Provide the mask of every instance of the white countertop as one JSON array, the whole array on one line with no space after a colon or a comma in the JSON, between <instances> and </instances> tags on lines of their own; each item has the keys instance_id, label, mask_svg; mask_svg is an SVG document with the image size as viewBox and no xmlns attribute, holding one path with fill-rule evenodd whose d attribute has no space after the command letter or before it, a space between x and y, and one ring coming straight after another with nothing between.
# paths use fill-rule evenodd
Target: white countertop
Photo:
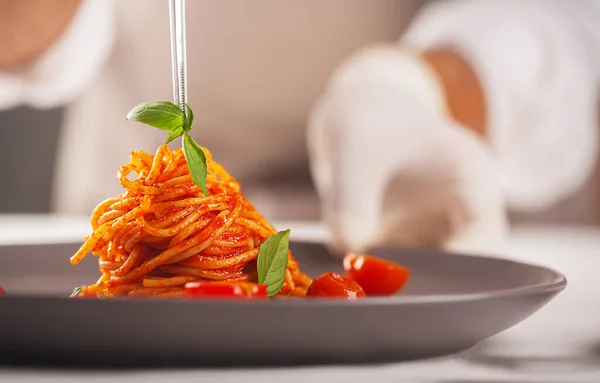
<instances>
[{"instance_id":1,"label":"white countertop","mask_svg":"<svg viewBox=\"0 0 600 383\"><path fill-rule=\"evenodd\" d=\"M600 230L587 228L529 227L515 229L504 252L509 257L552 267L564 273L569 281L567 289L541 311L517 326L484 342L473 350L457 356L418 362L362 366L338 366L265 369L209 369L159 370L104 371L32 369L0 367L0 382L142 382L146 383L167 381L174 382L284 382L288 383L325 382L398 382L449 383L600 382L600 267ZM35 216L0 216L0 244L55 242L79 240L90 230L85 219ZM327 234L321 225L311 223L283 222L277 226L291 228L296 239L326 240Z\"/></svg>"}]
</instances>

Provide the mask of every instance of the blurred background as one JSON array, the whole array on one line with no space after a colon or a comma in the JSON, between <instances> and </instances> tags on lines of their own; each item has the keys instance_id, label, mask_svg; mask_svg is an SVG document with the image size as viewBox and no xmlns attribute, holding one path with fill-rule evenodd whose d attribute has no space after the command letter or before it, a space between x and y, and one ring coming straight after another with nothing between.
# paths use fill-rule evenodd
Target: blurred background
<instances>
[{"instance_id":1,"label":"blurred background","mask_svg":"<svg viewBox=\"0 0 600 383\"><path fill-rule=\"evenodd\" d=\"M320 2L292 1L285 4L272 0L251 1L237 0L227 2L190 0L188 4L188 54L189 100L196 110L196 119L204 131L199 140L214 152L220 162L243 183L250 198L272 218L295 219L319 219L319 201L311 178L304 136L310 109L324 89L332 72L353 52L372 43L396 41L413 15L423 2L419 0L377 0L370 2L359 0L331 0ZM113 112L120 125L111 129L139 130L138 126L122 124L124 112L141 102L171 98L168 17L168 1L135 1L111 4L110 17L97 10L95 15L79 14L90 24L113 24L117 36L100 73L90 77L84 87L100 88L99 82L118 82L108 91L123 93L131 84L146 91L143 97L137 96L129 101L122 101L119 109ZM7 166L7 184L1 191L0 212L21 213L42 213L52 211L53 183L60 182L56 176L59 149L60 137L67 136L65 107L77 104L73 109L90 109L68 98L65 106L37 108L22 106L0 111L0 126L2 137L0 158ZM270 161L268 170L256 174L238 163L252 161L243 158L235 139L221 140L218 131L232 127L237 131L275 134L278 130L282 134L273 138L286 144L278 161L282 166ZM121 155L109 171L101 182L118 186L115 176L119 164L124 164L129 158ZM156 89L151 89L139 78L122 79L131 75L131 68L151 77ZM91 28L87 32L90 43L109 37ZM131 140L113 153L126 153L141 145ZM72 1L55 0L54 8L70 8ZM103 107L85 118L105 119ZM89 92L75 83L79 93L99 93L95 89ZM80 134L80 144L90 137ZM253 144L259 145L261 140L255 137ZM73 62L62 62L71 68ZM141 130L148 136L154 132ZM107 197L105 192L96 201Z\"/></svg>"},{"instance_id":2,"label":"blurred background","mask_svg":"<svg viewBox=\"0 0 600 383\"><path fill-rule=\"evenodd\" d=\"M2 187L0 202L0 211L4 213L49 213L56 152L64 109L37 110L26 107L19 107L9 110L0 112L0 126L2 137L0 144L0 163L4 164L5 181ZM541 212L527 213L511 212L511 221L517 224L564 224L596 226L600 224L600 173L596 170L593 176L582 189L563 201ZM260 181L261 186L286 196L286 203L297 206L291 211L284 211L279 214L275 213L275 217L281 219L318 219L320 212L318 205L319 201L309 171L307 152L304 153L305 159L291 171L287 170L282 173ZM299 193L304 203L297 202Z\"/></svg>"},{"instance_id":3,"label":"blurred background","mask_svg":"<svg viewBox=\"0 0 600 383\"><path fill-rule=\"evenodd\" d=\"M0 112L0 126L2 137L0 144L0 163L4 164L5 179L0 196L0 213L49 213L56 152L64 109L37 110L26 107L20 107L9 110ZM511 222L518 224L540 224L583 225L596 226L600 224L600 173L596 170L593 176L582 189L563 201L541 212L527 213L511 212ZM286 204L294 206L293 209L274 214L275 218L288 220L293 219L310 220L319 219L320 210L318 198L310 175L307 155L305 151L305 159L294 168L260 181L261 186L286 197Z\"/></svg>"},{"instance_id":4,"label":"blurred background","mask_svg":"<svg viewBox=\"0 0 600 383\"><path fill-rule=\"evenodd\" d=\"M334 71L358 49L377 43L396 44L422 10L441 2L410 0L330 0L315 2L299 0L284 3L273 0L249 1L189 0L188 34L190 101L196 107L196 120L202 127L202 141L229 170L242 181L250 198L271 218L282 219L317 220L321 213L318 196L311 175L305 132L312 108L323 93ZM27 102L27 96L7 103L0 113L0 160L4 173L0 197L0 213L49 213L56 209L52 195L61 189L56 185L66 179L57 175L61 162L59 154L71 152L71 147L60 142L73 133L64 126L87 125L86 121L105 119L108 127L136 103L157 99L169 99L171 95L167 7L166 1L133 1L120 3L108 1L110 9L92 14L99 2L89 1L87 14L72 17L84 18L86 24L103 23L113 25L104 37L101 28L87 37L91 46L98 39L112 40L110 48L97 54L103 64L84 83L72 84L73 92L57 102ZM509 207L510 223L526 223L596 225L600 222L600 174L597 166L581 188L538 211L517 211ZM97 183L115 183L108 190L119 190L115 175L117 166L109 162L100 174L82 163L79 169L81 183L88 186L89 198L81 206L89 206L109 192L94 193L95 184L85 183L89 177L97 178ZM275 132L269 142L279 142L279 152L287 154L278 166L264 160L253 162L240 155L240 145L265 151L257 137L264 137L265 132ZM140 146L130 133L110 133L125 134L124 147L103 155L110 157L114 154L114 164L122 164L128 160L122 153L139 146L151 148L162 139L158 134ZM505 2L484 1L488 13L494 13L495 7L513 7L512 11L499 8L498 19L510 12L520 15L530 11L520 3L540 4L540 2ZM10 67L0 79L0 88L11 76L17 78L35 62L30 60L21 68ZM113 103L120 107L96 108L81 105L97 103L100 94L113 94ZM78 142L106 150L112 146L82 132ZM49 45L39 54L77 44L71 36ZM223 126L232 126L238 131L255 133L239 133L239 140L231 139ZM78 64L71 53L61 62L68 70ZM1 0L6 14L20 2ZM81 25L64 27L63 34L76 34ZM74 2L52 2L54 8L68 7ZM133 89L138 93L128 98L118 94ZM124 128L121 121L116 129L141 130L138 126ZM10 98L11 88L5 88L3 98ZM570 1L555 1L559 9ZM260 173L249 171L246 167L262 168ZM483 26L474 24L472 35ZM256 138L256 142L248 142L245 135ZM31 82L31 74L20 78ZM65 212L80 214L86 209ZM464 16L468 11L455 11ZM74 173L74 168L62 172ZM518 26L519 16L513 24ZM0 43L9 44L5 38Z\"/></svg>"}]
</instances>

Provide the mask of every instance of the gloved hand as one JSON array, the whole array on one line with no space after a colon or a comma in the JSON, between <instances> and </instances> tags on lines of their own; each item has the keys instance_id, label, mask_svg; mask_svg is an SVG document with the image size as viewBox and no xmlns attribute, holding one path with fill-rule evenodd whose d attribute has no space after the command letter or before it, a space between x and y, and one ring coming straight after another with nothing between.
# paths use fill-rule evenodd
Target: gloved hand
<instances>
[{"instance_id":1,"label":"gloved hand","mask_svg":"<svg viewBox=\"0 0 600 383\"><path fill-rule=\"evenodd\" d=\"M483 140L451 119L444 98L443 91L434 71L418 56L396 46L368 48L356 54L341 65L333 75L326 90L314 108L309 122L308 142L312 172L322 203L322 216L332 235L334 247L341 251L365 251L373 245L388 244L438 246L457 251L474 252L498 250L506 229L505 206L490 150Z\"/></svg>"}]
</instances>

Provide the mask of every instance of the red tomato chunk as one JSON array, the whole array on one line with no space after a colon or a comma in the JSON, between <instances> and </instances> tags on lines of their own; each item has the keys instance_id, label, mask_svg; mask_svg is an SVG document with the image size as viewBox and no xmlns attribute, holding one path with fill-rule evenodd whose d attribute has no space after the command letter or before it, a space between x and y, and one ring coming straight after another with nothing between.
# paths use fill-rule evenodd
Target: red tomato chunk
<instances>
[{"instance_id":1,"label":"red tomato chunk","mask_svg":"<svg viewBox=\"0 0 600 383\"><path fill-rule=\"evenodd\" d=\"M306 296L309 297L332 297L345 298L351 300L356 300L354 299L365 297L366 295L360 285L351 279L341 275L332 272L328 272L316 278L308 288Z\"/></svg>"},{"instance_id":2,"label":"red tomato chunk","mask_svg":"<svg viewBox=\"0 0 600 383\"><path fill-rule=\"evenodd\" d=\"M377 257L366 255L347 254L343 262L346 275L351 278L359 284L368 296L386 296L395 294L405 285L410 275L410 270L398 264Z\"/></svg>"},{"instance_id":3,"label":"red tomato chunk","mask_svg":"<svg viewBox=\"0 0 600 383\"><path fill-rule=\"evenodd\" d=\"M263 284L257 284L250 282L243 281L229 282L220 282L194 281L186 284L185 289L188 294L188 296L196 298L223 298L246 299L268 299L267 290L267 286Z\"/></svg>"}]
</instances>

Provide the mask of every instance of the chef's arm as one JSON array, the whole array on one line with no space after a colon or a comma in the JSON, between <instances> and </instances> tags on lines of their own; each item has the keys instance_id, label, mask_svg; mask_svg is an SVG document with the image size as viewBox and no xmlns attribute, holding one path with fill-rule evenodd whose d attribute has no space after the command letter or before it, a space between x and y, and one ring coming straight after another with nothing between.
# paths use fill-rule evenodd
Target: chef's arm
<instances>
[{"instance_id":1,"label":"chef's arm","mask_svg":"<svg viewBox=\"0 0 600 383\"><path fill-rule=\"evenodd\" d=\"M465 128L471 130L481 137L485 137L486 133L486 110L485 99L481 82L470 63L462 56L454 50L441 48L424 51L422 55L438 76L442 87L450 115L460 124Z\"/></svg>"},{"instance_id":2,"label":"chef's arm","mask_svg":"<svg viewBox=\"0 0 600 383\"><path fill-rule=\"evenodd\" d=\"M398 45L363 50L352 56L337 69L311 115L308 138L312 171L323 205L323 218L332 233L333 242L342 250L361 251L382 243L436 245L459 251L497 251L506 231L506 209L529 210L546 208L578 189L588 178L596 162L598 143L597 129L597 72L600 48L600 3L596 1L498 0L448 1L433 3L422 10Z\"/></svg>"},{"instance_id":3,"label":"chef's arm","mask_svg":"<svg viewBox=\"0 0 600 383\"><path fill-rule=\"evenodd\" d=\"M0 70L12 70L17 69L33 61L38 57L59 38L73 18L82 0L0 0Z\"/></svg>"},{"instance_id":4,"label":"chef's arm","mask_svg":"<svg viewBox=\"0 0 600 383\"><path fill-rule=\"evenodd\" d=\"M509 207L519 210L534 210L548 207L580 188L587 180L595 167L598 148L597 124L598 72L600 57L600 26L596 21L600 14L600 3L593 1L567 1L523 0L517 1L477 0L435 2L420 13L401 41L401 46L414 46L436 71L443 88L452 117L463 126L484 136L497 159L498 169Z\"/></svg>"},{"instance_id":5,"label":"chef's arm","mask_svg":"<svg viewBox=\"0 0 600 383\"><path fill-rule=\"evenodd\" d=\"M111 51L114 39L114 17L113 2L105 0L0 0L0 110L22 105L27 105L38 108L57 107L71 102L85 89L100 71Z\"/></svg>"}]
</instances>

